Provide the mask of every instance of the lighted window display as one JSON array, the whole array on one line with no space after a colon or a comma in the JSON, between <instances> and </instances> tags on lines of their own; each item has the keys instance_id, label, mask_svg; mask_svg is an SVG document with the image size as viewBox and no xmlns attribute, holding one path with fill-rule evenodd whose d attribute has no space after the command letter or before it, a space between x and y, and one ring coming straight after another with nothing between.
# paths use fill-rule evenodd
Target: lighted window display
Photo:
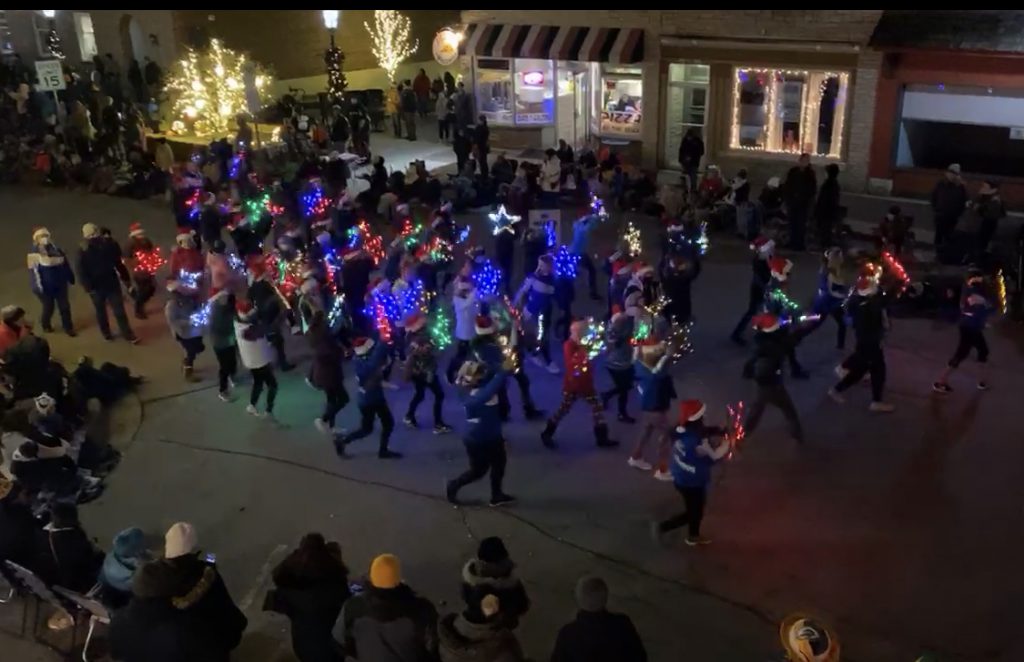
<instances>
[{"instance_id":1,"label":"lighted window display","mask_svg":"<svg viewBox=\"0 0 1024 662\"><path fill-rule=\"evenodd\" d=\"M516 59L515 64L515 124L520 125L550 124L554 122L554 69L552 60L526 59Z\"/></svg>"},{"instance_id":2,"label":"lighted window display","mask_svg":"<svg viewBox=\"0 0 1024 662\"><path fill-rule=\"evenodd\" d=\"M770 69L736 68L733 98L733 117L730 143L732 148L781 153L806 153L837 158L841 157L849 78L847 72L809 71Z\"/></svg>"},{"instance_id":3,"label":"lighted window display","mask_svg":"<svg viewBox=\"0 0 1024 662\"><path fill-rule=\"evenodd\" d=\"M481 58L476 61L476 72L475 90L477 105L477 112L487 118L489 123L496 125L513 125L512 66L511 60L503 59L485 59Z\"/></svg>"},{"instance_id":4,"label":"lighted window display","mask_svg":"<svg viewBox=\"0 0 1024 662\"><path fill-rule=\"evenodd\" d=\"M623 68L621 69L609 69L604 72L601 82L600 122L599 129L602 135L638 138L641 130L643 105L641 69L637 68Z\"/></svg>"}]
</instances>

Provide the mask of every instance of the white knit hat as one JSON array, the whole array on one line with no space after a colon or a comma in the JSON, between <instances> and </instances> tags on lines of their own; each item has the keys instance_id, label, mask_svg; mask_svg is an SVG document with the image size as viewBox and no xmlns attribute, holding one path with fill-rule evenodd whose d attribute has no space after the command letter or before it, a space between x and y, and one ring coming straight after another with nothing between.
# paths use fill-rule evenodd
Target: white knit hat
<instances>
[{"instance_id":1,"label":"white knit hat","mask_svg":"<svg viewBox=\"0 0 1024 662\"><path fill-rule=\"evenodd\" d=\"M165 558L170 559L176 558L190 554L195 550L198 541L194 527L190 523L184 522L178 522L171 526L165 534L165 545L164 554Z\"/></svg>"}]
</instances>

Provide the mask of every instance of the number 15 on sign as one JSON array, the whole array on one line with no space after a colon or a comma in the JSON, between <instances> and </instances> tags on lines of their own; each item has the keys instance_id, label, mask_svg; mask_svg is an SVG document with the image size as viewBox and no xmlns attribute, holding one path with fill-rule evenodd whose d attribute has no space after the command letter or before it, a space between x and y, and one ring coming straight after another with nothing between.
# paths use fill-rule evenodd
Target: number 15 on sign
<instances>
[{"instance_id":1,"label":"number 15 on sign","mask_svg":"<svg viewBox=\"0 0 1024 662\"><path fill-rule=\"evenodd\" d=\"M42 60L35 62L38 83L36 88L41 91L46 91L55 92L59 90L64 90L66 86L61 64L59 60Z\"/></svg>"}]
</instances>

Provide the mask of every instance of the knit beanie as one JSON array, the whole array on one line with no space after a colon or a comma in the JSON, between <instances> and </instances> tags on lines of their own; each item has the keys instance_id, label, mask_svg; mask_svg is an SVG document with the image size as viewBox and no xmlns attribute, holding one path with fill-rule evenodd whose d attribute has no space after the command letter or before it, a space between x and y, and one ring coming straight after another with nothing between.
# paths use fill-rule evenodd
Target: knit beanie
<instances>
[{"instance_id":1,"label":"knit beanie","mask_svg":"<svg viewBox=\"0 0 1024 662\"><path fill-rule=\"evenodd\" d=\"M399 586L402 582L401 575L401 567L399 559L395 556L391 554L383 554L376 557L371 563L369 577L371 585L376 588L383 589L393 589Z\"/></svg>"},{"instance_id":2,"label":"knit beanie","mask_svg":"<svg viewBox=\"0 0 1024 662\"><path fill-rule=\"evenodd\" d=\"M577 605L582 611L593 612L603 611L606 608L608 596L608 588L604 580L597 576L589 575L579 579L575 588L575 597Z\"/></svg>"},{"instance_id":3,"label":"knit beanie","mask_svg":"<svg viewBox=\"0 0 1024 662\"><path fill-rule=\"evenodd\" d=\"M489 537L482 540L478 548L477 556L479 560L488 563L497 563L508 560L509 555L503 541L498 537Z\"/></svg>"},{"instance_id":4,"label":"knit beanie","mask_svg":"<svg viewBox=\"0 0 1024 662\"><path fill-rule=\"evenodd\" d=\"M197 536L194 527L190 523L184 522L178 522L171 526L165 534L165 547L164 554L165 558L170 559L176 558L190 554L195 550L197 543Z\"/></svg>"}]
</instances>

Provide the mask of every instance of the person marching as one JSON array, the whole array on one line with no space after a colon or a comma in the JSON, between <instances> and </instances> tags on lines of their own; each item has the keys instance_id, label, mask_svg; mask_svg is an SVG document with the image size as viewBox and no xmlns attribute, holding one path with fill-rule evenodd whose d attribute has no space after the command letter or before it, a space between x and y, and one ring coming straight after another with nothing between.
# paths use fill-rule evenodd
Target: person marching
<instances>
[{"instance_id":1,"label":"person marching","mask_svg":"<svg viewBox=\"0 0 1024 662\"><path fill-rule=\"evenodd\" d=\"M831 317L837 322L837 349L841 350L845 348L846 330L846 325L843 305L849 293L849 285L843 280L842 271L844 257L841 247L832 247L824 254L819 275L818 288L812 308L812 313L818 316L807 328L807 333L814 331L824 324L827 317Z\"/></svg>"},{"instance_id":2,"label":"person marching","mask_svg":"<svg viewBox=\"0 0 1024 662\"><path fill-rule=\"evenodd\" d=\"M394 418L387 402L382 384L385 370L389 363L390 347L384 342L365 337L353 340L353 347L356 357L354 362L358 386L357 402L361 417L360 427L355 431L335 438L334 444L338 455L344 457L347 446L353 442L370 435L373 431L375 418L381 422L381 434L378 450L378 459L399 459L403 454L389 450L389 440L394 428Z\"/></svg>"},{"instance_id":3,"label":"person marching","mask_svg":"<svg viewBox=\"0 0 1024 662\"><path fill-rule=\"evenodd\" d=\"M467 428L463 439L470 465L468 470L456 478L446 483L446 498L451 504L459 505L458 492L465 486L482 478L489 470L491 491L490 506L497 507L513 503L516 499L503 491L503 481L507 460L505 441L503 437L497 394L503 386L508 373L514 367L510 358L487 379L488 367L482 363L467 361L459 369L457 383L469 390L462 396L466 414Z\"/></svg>"},{"instance_id":4,"label":"person marching","mask_svg":"<svg viewBox=\"0 0 1024 662\"><path fill-rule=\"evenodd\" d=\"M631 342L633 327L633 318L625 314L619 305L615 305L612 309L609 327L606 332L607 353L605 359L605 365L612 379L613 388L600 394L603 406L606 410L612 398L617 396L618 414L618 421L632 424L637 421L627 413L628 396L634 382L633 349Z\"/></svg>"},{"instance_id":5,"label":"person marching","mask_svg":"<svg viewBox=\"0 0 1024 662\"><path fill-rule=\"evenodd\" d=\"M173 335L184 351L184 357L182 361L182 369L185 380L191 382L196 380L194 374L194 364L195 358L206 349L203 340L203 327L194 317L199 311L199 307L196 297L196 293L173 277L168 280L167 287L169 297L165 305L165 314L168 325Z\"/></svg>"},{"instance_id":6,"label":"person marching","mask_svg":"<svg viewBox=\"0 0 1024 662\"><path fill-rule=\"evenodd\" d=\"M40 326L44 332L53 332L52 319L54 307L58 309L64 331L69 337L75 337L67 288L75 283L74 273L64 252L52 243L49 230L44 227L34 229L32 237L33 245L27 256L27 266L30 272L31 291L40 299L42 310L40 317Z\"/></svg>"},{"instance_id":7,"label":"person marching","mask_svg":"<svg viewBox=\"0 0 1024 662\"><path fill-rule=\"evenodd\" d=\"M180 227L176 235L176 246L171 252L169 264L171 276L184 282L189 286L199 290L205 264L202 254L196 245L194 230L186 227ZM196 285L191 285L194 280Z\"/></svg>"},{"instance_id":8,"label":"person marching","mask_svg":"<svg viewBox=\"0 0 1024 662\"><path fill-rule=\"evenodd\" d=\"M287 361L282 328L282 324L287 314L288 304L273 282L265 260L262 256L251 256L248 260L249 282L248 297L256 309L260 323L266 338L272 345L280 370L288 371L295 367Z\"/></svg>"},{"instance_id":9,"label":"person marching","mask_svg":"<svg viewBox=\"0 0 1024 662\"><path fill-rule=\"evenodd\" d=\"M476 290L471 279L460 276L456 280L453 289L453 305L455 321L454 337L456 342L455 351L446 369L446 376L449 384L454 384L457 372L469 354L471 344L476 337L475 322L478 312L478 298Z\"/></svg>"},{"instance_id":10,"label":"person marching","mask_svg":"<svg viewBox=\"0 0 1024 662\"><path fill-rule=\"evenodd\" d=\"M619 443L608 438L608 429L603 416L603 407L594 389L592 370L587 348L581 341L588 324L584 321L576 321L571 325L570 336L563 345L565 372L563 380L562 399L559 408L548 421L541 435L542 444L549 449L555 449L556 445L553 438L558 425L575 402L582 398L591 408L594 427L595 442L598 447L605 448L615 447Z\"/></svg>"},{"instance_id":11,"label":"person marching","mask_svg":"<svg viewBox=\"0 0 1024 662\"><path fill-rule=\"evenodd\" d=\"M273 409L278 389L278 385L273 368L275 352L262 323L258 319L257 311L250 300L243 298L236 301L236 315L234 323L235 334L242 365L251 372L252 380L249 403L245 410L251 415L274 420ZM267 389L265 411L260 412L257 406L264 387Z\"/></svg>"},{"instance_id":12,"label":"person marching","mask_svg":"<svg viewBox=\"0 0 1024 662\"><path fill-rule=\"evenodd\" d=\"M442 409L444 394L437 372L437 361L436 348L426 329L427 317L421 312L416 312L405 319L405 330L407 334L408 352L408 359L405 365L406 377L414 386L415 391L403 421L410 427L417 428L416 411L423 400L427 389L431 391L433 398L433 406L434 434L445 434L451 431L451 427L446 424L443 419Z\"/></svg>"},{"instance_id":13,"label":"person marching","mask_svg":"<svg viewBox=\"0 0 1024 662\"><path fill-rule=\"evenodd\" d=\"M218 363L218 396L221 401L228 402L232 399L233 380L237 372L237 342L235 334L234 321L236 302L235 296L229 289L213 289L210 293L209 334L214 353Z\"/></svg>"},{"instance_id":14,"label":"person marching","mask_svg":"<svg viewBox=\"0 0 1024 662\"><path fill-rule=\"evenodd\" d=\"M315 388L323 392L325 397L324 413L314 420L314 427L322 434L326 435L334 433L337 414L349 403L350 397L344 386L344 377L342 369L343 351L328 322L326 313L322 309L313 306L314 297L309 297L310 304L307 309L309 317L306 335L313 353L313 358L308 381Z\"/></svg>"},{"instance_id":15,"label":"person marching","mask_svg":"<svg viewBox=\"0 0 1024 662\"><path fill-rule=\"evenodd\" d=\"M553 320L553 300L554 288L553 257L549 254L544 254L538 260L536 270L526 276L514 299L515 306L521 309L523 320L531 324L536 345L536 352L532 358L535 364L546 369L550 374L556 374L560 371L551 358L549 337Z\"/></svg>"},{"instance_id":16,"label":"person marching","mask_svg":"<svg viewBox=\"0 0 1024 662\"><path fill-rule=\"evenodd\" d=\"M728 454L732 446L726 440L713 445L712 438L725 436L722 429L708 426L704 423L705 404L698 400L687 400L680 403L678 424L673 433L673 456L671 471L674 486L686 505L684 511L664 521L651 523L652 535L657 543L662 543L664 534L686 525L689 530L684 542L689 546L707 545L712 541L700 535L712 466Z\"/></svg>"},{"instance_id":17,"label":"person marching","mask_svg":"<svg viewBox=\"0 0 1024 662\"><path fill-rule=\"evenodd\" d=\"M730 339L739 346L745 345L743 333L754 316L764 305L765 291L771 279L771 270L769 263L774 254L774 241L763 236L758 236L750 245L754 254L752 260L752 278L749 289L748 307L731 334Z\"/></svg>"},{"instance_id":18,"label":"person marching","mask_svg":"<svg viewBox=\"0 0 1024 662\"><path fill-rule=\"evenodd\" d=\"M754 339L755 349L754 355L748 365L749 372L744 376L752 376L757 386L757 395L748 412L744 425L746 431L749 435L756 429L767 405L771 405L779 409L786 418L792 438L799 443L804 442L803 431L796 408L784 384L782 365L791 351L793 338L783 327L783 322L776 316L769 313L761 313L754 317L753 324L756 331Z\"/></svg>"},{"instance_id":19,"label":"person marching","mask_svg":"<svg viewBox=\"0 0 1024 662\"><path fill-rule=\"evenodd\" d=\"M948 381L951 375L968 355L973 348L976 352L976 356L980 367L977 385L978 390L984 391L990 389L986 378L989 349L984 330L988 319L996 310L994 303L988 298L985 286L983 273L978 269L973 267L968 270L965 287L960 300L959 327L959 341L951 359L937 381L933 383L933 390L940 393L947 394L953 390Z\"/></svg>"},{"instance_id":20,"label":"person marching","mask_svg":"<svg viewBox=\"0 0 1024 662\"><path fill-rule=\"evenodd\" d=\"M765 290L763 311L778 317L781 324L786 325L793 323L797 318L798 307L788 297L787 289L790 273L794 264L789 260L779 257L773 257L768 262L770 269L770 279ZM801 365L796 357L795 348L803 334L799 338L794 337L789 349L787 356L792 376L797 379L809 379L809 374Z\"/></svg>"},{"instance_id":21,"label":"person marching","mask_svg":"<svg viewBox=\"0 0 1024 662\"><path fill-rule=\"evenodd\" d=\"M498 329L490 310L505 311L499 302L494 306L487 304L481 305L481 314L477 316L475 323L476 337L472 345L472 351L475 361L483 363L492 371L498 370L506 359L504 350L497 338L499 333L503 335L506 342L511 344L511 351L515 356L518 369L513 372L512 377L517 381L520 391L525 420L535 420L543 417L543 412L537 409L531 396L529 379L522 367L523 352L523 337L520 332L512 333L513 327ZM508 421L511 408L506 383L498 392L499 412L503 423ZM506 319L511 326L516 324L510 313L499 315L499 319Z\"/></svg>"},{"instance_id":22,"label":"person marching","mask_svg":"<svg viewBox=\"0 0 1024 662\"><path fill-rule=\"evenodd\" d=\"M872 398L869 408L871 412L886 413L894 411L894 405L882 401L886 377L886 365L882 342L888 322L884 298L879 288L878 277L870 275L862 275L857 281L855 291L847 303L847 308L852 319L856 342L854 352L836 371L842 379L826 392L832 400L840 404L846 402L842 393L860 381L864 375L870 373Z\"/></svg>"},{"instance_id":23,"label":"person marching","mask_svg":"<svg viewBox=\"0 0 1024 662\"><path fill-rule=\"evenodd\" d=\"M595 214L588 214L576 220L573 224L573 235L571 247L571 252L579 257L580 264L588 271L588 284L590 299L600 302L601 298L597 291L596 278L596 270L591 257L587 251L591 233L599 222L599 217Z\"/></svg>"},{"instance_id":24,"label":"person marching","mask_svg":"<svg viewBox=\"0 0 1024 662\"><path fill-rule=\"evenodd\" d=\"M129 240L122 252L131 264L131 278L133 287L134 314L136 319L142 320L146 319L145 304L155 295L156 289L155 271L163 262L159 250L147 236L144 229L140 223L134 222L129 227ZM176 273L172 272L172 277L177 277Z\"/></svg>"},{"instance_id":25,"label":"person marching","mask_svg":"<svg viewBox=\"0 0 1024 662\"><path fill-rule=\"evenodd\" d=\"M654 467L644 459L644 450L653 433L658 447L658 465L653 477L657 480L667 481L673 479L669 469L669 449L668 437L671 427L669 412L672 399L677 397L672 377L668 372L670 356L666 342L651 341L637 347L635 354L634 369L641 401L641 431L628 461L628 466L648 472Z\"/></svg>"}]
</instances>

